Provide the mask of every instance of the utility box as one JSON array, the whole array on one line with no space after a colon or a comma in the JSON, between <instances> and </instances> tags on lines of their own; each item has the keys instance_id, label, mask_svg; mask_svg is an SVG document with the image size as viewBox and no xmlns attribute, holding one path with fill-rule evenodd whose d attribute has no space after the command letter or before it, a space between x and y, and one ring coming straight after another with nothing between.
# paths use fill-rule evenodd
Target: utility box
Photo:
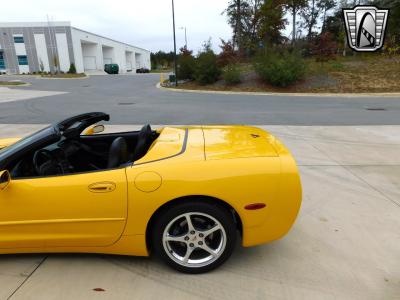
<instances>
[{"instance_id":1,"label":"utility box","mask_svg":"<svg viewBox=\"0 0 400 300\"><path fill-rule=\"evenodd\" d=\"M176 78L175 74L170 74L169 76L169 80L171 83L175 83L176 79Z\"/></svg>"},{"instance_id":2,"label":"utility box","mask_svg":"<svg viewBox=\"0 0 400 300\"><path fill-rule=\"evenodd\" d=\"M118 64L105 64L104 69L105 72L109 74L118 74L119 72L119 68Z\"/></svg>"}]
</instances>

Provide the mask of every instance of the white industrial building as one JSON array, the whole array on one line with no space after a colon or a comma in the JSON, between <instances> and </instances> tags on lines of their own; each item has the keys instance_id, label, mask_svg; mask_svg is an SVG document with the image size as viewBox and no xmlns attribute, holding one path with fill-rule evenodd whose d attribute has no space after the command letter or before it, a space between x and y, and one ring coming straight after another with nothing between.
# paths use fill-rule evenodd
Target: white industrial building
<instances>
[{"instance_id":1,"label":"white industrial building","mask_svg":"<svg viewBox=\"0 0 400 300\"><path fill-rule=\"evenodd\" d=\"M150 51L76 28L71 26L70 22L49 22L18 23L11 22L7 23L0 23L0 72L6 72L12 74L32 73L41 71L50 72L57 70L67 72L73 62L78 73L104 72L104 64L119 64L120 73L133 72L141 68L151 69L150 56Z\"/></svg>"}]
</instances>

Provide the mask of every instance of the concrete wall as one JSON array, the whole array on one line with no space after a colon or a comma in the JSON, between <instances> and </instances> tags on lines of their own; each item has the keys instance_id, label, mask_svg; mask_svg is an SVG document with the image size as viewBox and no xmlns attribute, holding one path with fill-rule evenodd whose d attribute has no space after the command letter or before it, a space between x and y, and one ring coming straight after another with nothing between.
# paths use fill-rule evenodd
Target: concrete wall
<instances>
[{"instance_id":1,"label":"concrete wall","mask_svg":"<svg viewBox=\"0 0 400 300\"><path fill-rule=\"evenodd\" d=\"M53 24L35 22L33 23L0 23L0 48L2 48L4 53L7 72L13 74L19 73L40 72L40 60L42 60L46 71L55 71L54 60L55 55L62 64L61 70L68 71L70 63L74 62L74 58L71 35L71 28L69 22L57 22ZM18 65L17 55L27 55L29 66ZM24 43L14 43L13 36L23 36Z\"/></svg>"},{"instance_id":2,"label":"concrete wall","mask_svg":"<svg viewBox=\"0 0 400 300\"><path fill-rule=\"evenodd\" d=\"M114 48L102 46L103 59L103 63L105 64L109 63L113 63L115 60L115 53Z\"/></svg>"},{"instance_id":3,"label":"concrete wall","mask_svg":"<svg viewBox=\"0 0 400 300\"><path fill-rule=\"evenodd\" d=\"M18 62L18 56L27 56L27 52L26 50L25 43L15 43L14 45L15 49L15 53L17 57L17 64ZM22 65L18 64L20 74L21 73L29 73L29 64L27 65ZM13 34L12 37L12 39L17 38L19 37L24 38L24 35L22 34ZM29 57L28 59L28 64L29 62Z\"/></svg>"},{"instance_id":4,"label":"concrete wall","mask_svg":"<svg viewBox=\"0 0 400 300\"><path fill-rule=\"evenodd\" d=\"M131 66L134 68L139 65L140 67L151 68L150 57L150 52L146 50L122 43L97 35L72 27L72 36L77 72L85 72L83 57L90 55L96 57L96 67L98 71L104 71L104 61L109 62L111 58L113 64L114 63L119 64L121 74L131 70ZM87 44L93 45L89 53ZM136 58L140 58L140 62L136 63Z\"/></svg>"},{"instance_id":5,"label":"concrete wall","mask_svg":"<svg viewBox=\"0 0 400 300\"><path fill-rule=\"evenodd\" d=\"M40 69L40 65L43 64L43 71L48 72L50 71L50 66L48 53L46 44L45 35L43 34L34 34L34 38L36 47L37 54L39 66L39 71Z\"/></svg>"},{"instance_id":6,"label":"concrete wall","mask_svg":"<svg viewBox=\"0 0 400 300\"><path fill-rule=\"evenodd\" d=\"M56 41L58 54L59 66L59 70L64 72L68 72L71 63L69 57L68 46L67 35L64 33L56 33Z\"/></svg>"},{"instance_id":7,"label":"concrete wall","mask_svg":"<svg viewBox=\"0 0 400 300\"><path fill-rule=\"evenodd\" d=\"M85 71L85 60L87 66L91 64L95 70L104 71L104 62L110 62L118 64L120 68L120 72L124 73L133 69L143 67L151 69L150 56L150 52L143 49L71 27L69 22L36 22L32 23L0 23L0 48L3 52L7 72L12 74L26 72L40 72L40 61L43 62L44 70L53 72L56 70L54 62L56 57L61 71L68 72L71 63L75 63L77 72L81 73ZM29 66L19 65L17 55L27 55ZM24 43L14 43L13 35L24 37Z\"/></svg>"}]
</instances>

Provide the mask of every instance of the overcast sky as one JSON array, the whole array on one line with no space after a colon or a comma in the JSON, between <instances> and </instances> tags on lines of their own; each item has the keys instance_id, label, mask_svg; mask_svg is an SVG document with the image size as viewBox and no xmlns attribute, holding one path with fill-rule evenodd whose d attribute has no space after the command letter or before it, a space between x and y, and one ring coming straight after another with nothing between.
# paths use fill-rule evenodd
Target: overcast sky
<instances>
[{"instance_id":1,"label":"overcast sky","mask_svg":"<svg viewBox=\"0 0 400 300\"><path fill-rule=\"evenodd\" d=\"M14 1L1 1L1 22L12 22L47 21L47 14L55 21L72 21L72 26L154 51L162 50L166 51L173 50L171 0L165 0L44 0L20 0L17 5ZM228 0L175 0L175 10L177 33L177 43L178 49L184 45L184 31L178 28L187 26L188 47L196 52L201 48L202 43L210 37L212 38L214 49L218 51L219 38L230 39L231 31L226 21L226 16L221 14L227 5Z\"/></svg>"}]
</instances>

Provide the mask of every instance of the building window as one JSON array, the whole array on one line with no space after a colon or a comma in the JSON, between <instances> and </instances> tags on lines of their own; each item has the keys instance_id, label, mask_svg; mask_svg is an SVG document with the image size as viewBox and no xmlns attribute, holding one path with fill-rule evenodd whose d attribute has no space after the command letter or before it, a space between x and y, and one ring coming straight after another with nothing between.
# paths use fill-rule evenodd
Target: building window
<instances>
[{"instance_id":1,"label":"building window","mask_svg":"<svg viewBox=\"0 0 400 300\"><path fill-rule=\"evenodd\" d=\"M23 36L14 36L14 43L24 43L24 39Z\"/></svg>"},{"instance_id":2,"label":"building window","mask_svg":"<svg viewBox=\"0 0 400 300\"><path fill-rule=\"evenodd\" d=\"M18 64L21 65L28 65L28 60L26 55L19 55L21 56L17 56L18 60Z\"/></svg>"},{"instance_id":3,"label":"building window","mask_svg":"<svg viewBox=\"0 0 400 300\"><path fill-rule=\"evenodd\" d=\"M0 52L0 69L5 69L5 64L3 52Z\"/></svg>"}]
</instances>

